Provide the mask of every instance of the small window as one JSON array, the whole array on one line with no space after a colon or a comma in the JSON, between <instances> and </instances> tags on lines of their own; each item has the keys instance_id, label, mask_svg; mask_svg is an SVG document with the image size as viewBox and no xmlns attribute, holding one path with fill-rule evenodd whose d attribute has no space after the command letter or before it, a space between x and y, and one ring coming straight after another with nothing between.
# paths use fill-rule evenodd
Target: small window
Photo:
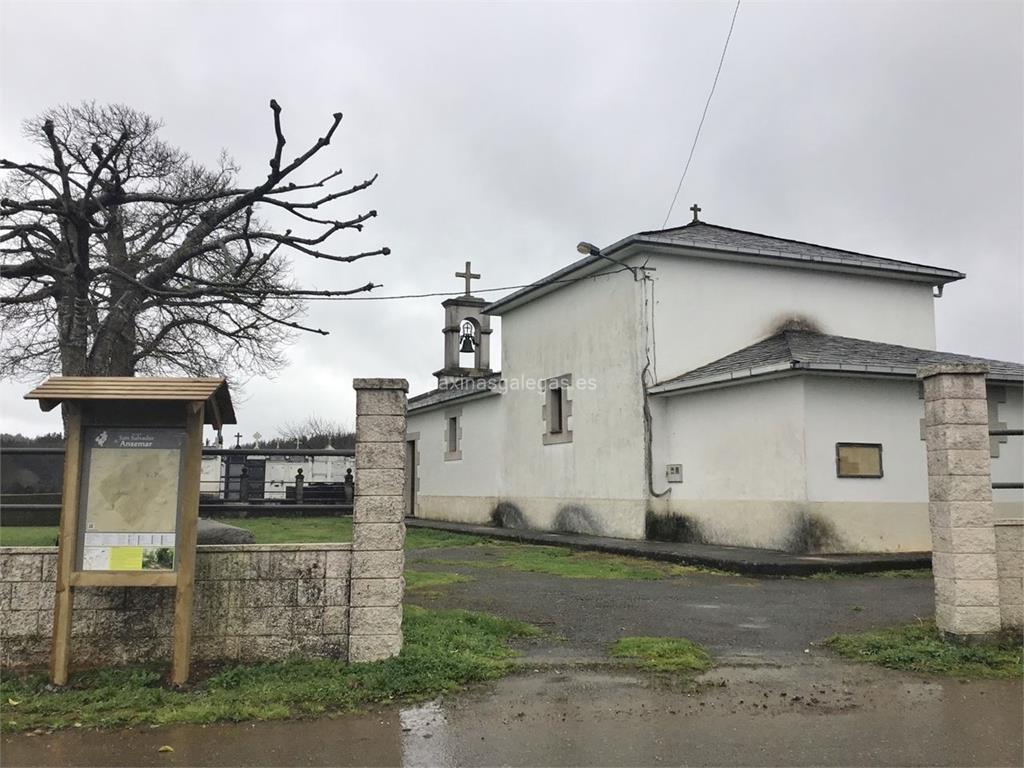
<instances>
[{"instance_id":1,"label":"small window","mask_svg":"<svg viewBox=\"0 0 1024 768\"><path fill-rule=\"evenodd\" d=\"M462 429L461 416L461 408L447 411L445 415L444 432L444 461L456 461L462 459L461 448Z\"/></svg>"},{"instance_id":2,"label":"small window","mask_svg":"<svg viewBox=\"0 0 1024 768\"><path fill-rule=\"evenodd\" d=\"M883 478L882 453L882 444L854 443L836 443L836 455L837 477L844 478Z\"/></svg>"},{"instance_id":3,"label":"small window","mask_svg":"<svg viewBox=\"0 0 1024 768\"><path fill-rule=\"evenodd\" d=\"M457 417L448 417L448 429L447 434L448 452L453 453L458 451L458 421Z\"/></svg>"},{"instance_id":4,"label":"small window","mask_svg":"<svg viewBox=\"0 0 1024 768\"><path fill-rule=\"evenodd\" d=\"M544 426L543 444L548 445L572 442L572 432L569 421L573 414L573 402L569 396L573 381L571 374L565 374L544 381L544 397L542 409L542 418Z\"/></svg>"},{"instance_id":5,"label":"small window","mask_svg":"<svg viewBox=\"0 0 1024 768\"><path fill-rule=\"evenodd\" d=\"M561 434L564 426L562 401L563 403L563 388L556 386L550 389L548 393L549 433L554 434Z\"/></svg>"}]
</instances>

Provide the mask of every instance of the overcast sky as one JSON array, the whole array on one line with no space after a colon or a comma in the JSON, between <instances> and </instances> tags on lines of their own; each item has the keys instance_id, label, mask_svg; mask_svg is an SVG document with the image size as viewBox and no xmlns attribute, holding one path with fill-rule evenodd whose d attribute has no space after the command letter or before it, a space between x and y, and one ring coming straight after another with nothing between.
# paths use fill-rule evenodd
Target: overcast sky
<instances>
[{"instance_id":1,"label":"overcast sky","mask_svg":"<svg viewBox=\"0 0 1024 768\"><path fill-rule=\"evenodd\" d=\"M319 169L344 168L349 182L379 171L380 181L351 205L378 209L380 216L361 234L335 240L335 249L352 252L388 244L393 254L349 266L297 261L296 274L308 287L344 288L374 280L389 294L460 289L454 274L470 258L485 287L525 284L576 259L578 240L605 245L635 231L660 227L689 150L732 14L733 3L459 3L223 2L50 3L1 1L0 9L0 155L28 159L19 122L52 105L86 99L127 103L165 120L164 138L211 164L223 147L240 163L246 183L261 181L274 142L268 100L280 101L290 149L316 140L337 110L346 116ZM1024 245L1022 4L1018 2L748 2L740 9L725 65L693 163L670 224L684 224L697 200L707 222L966 271L969 279L950 286L936 306L939 349L1013 360L1024 359ZM238 405L241 433L273 435L277 426L312 413L353 424L353 376L407 376L415 393L430 388L442 360L440 299L313 304L307 320L332 335L301 337L288 351L290 365L273 380L251 380ZM2 382L0 388L2 431L30 433L59 429L59 418L20 398L33 382Z\"/></svg>"}]
</instances>

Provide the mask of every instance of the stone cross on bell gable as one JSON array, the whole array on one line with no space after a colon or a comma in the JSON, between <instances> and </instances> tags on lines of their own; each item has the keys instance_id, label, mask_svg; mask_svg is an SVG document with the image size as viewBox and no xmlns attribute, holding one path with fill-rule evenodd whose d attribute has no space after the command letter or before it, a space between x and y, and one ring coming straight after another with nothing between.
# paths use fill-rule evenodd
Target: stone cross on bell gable
<instances>
[{"instance_id":1,"label":"stone cross on bell gable","mask_svg":"<svg viewBox=\"0 0 1024 768\"><path fill-rule=\"evenodd\" d=\"M455 273L455 277L465 278L465 295L467 296L471 295L471 280L480 278L482 276L478 273L473 273L471 270L471 262L467 261L465 264L465 271Z\"/></svg>"}]
</instances>

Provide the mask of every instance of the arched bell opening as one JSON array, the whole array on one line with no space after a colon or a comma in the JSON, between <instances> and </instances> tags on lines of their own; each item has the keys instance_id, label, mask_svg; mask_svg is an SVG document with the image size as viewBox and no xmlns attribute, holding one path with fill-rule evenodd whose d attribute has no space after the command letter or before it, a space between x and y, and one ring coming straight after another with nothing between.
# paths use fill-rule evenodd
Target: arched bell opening
<instances>
[{"instance_id":1,"label":"arched bell opening","mask_svg":"<svg viewBox=\"0 0 1024 768\"><path fill-rule=\"evenodd\" d=\"M481 330L478 321L474 318L466 318L460 323L459 350L459 367L466 369L478 369L482 367L480 363L481 341Z\"/></svg>"}]
</instances>

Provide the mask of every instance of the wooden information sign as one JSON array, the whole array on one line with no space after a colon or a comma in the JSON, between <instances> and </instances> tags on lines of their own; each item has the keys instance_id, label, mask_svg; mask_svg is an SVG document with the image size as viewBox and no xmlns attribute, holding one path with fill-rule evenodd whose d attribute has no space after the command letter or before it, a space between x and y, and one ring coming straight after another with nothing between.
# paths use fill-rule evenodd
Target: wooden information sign
<instances>
[{"instance_id":1,"label":"wooden information sign","mask_svg":"<svg viewBox=\"0 0 1024 768\"><path fill-rule=\"evenodd\" d=\"M67 431L50 676L54 684L65 685L68 675L74 587L175 587L171 681L180 685L188 679L203 428L205 422L218 427L236 422L226 382L218 378L52 377L25 396L39 401L43 411L65 405Z\"/></svg>"}]
</instances>

